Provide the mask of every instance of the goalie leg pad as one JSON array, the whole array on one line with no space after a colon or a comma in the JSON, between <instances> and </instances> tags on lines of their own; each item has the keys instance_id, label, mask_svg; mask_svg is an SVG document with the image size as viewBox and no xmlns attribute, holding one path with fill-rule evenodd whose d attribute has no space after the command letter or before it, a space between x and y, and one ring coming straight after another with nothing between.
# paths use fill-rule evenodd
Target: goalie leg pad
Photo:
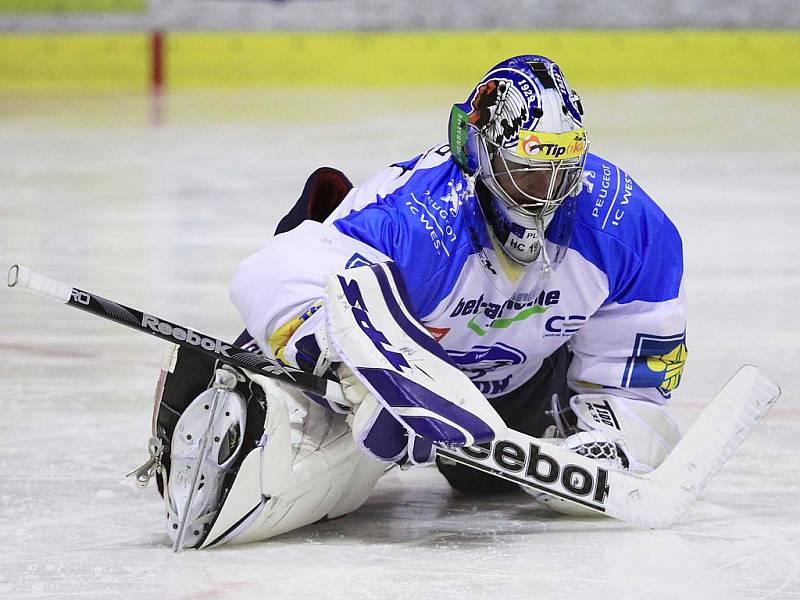
<instances>
[{"instance_id":1,"label":"goalie leg pad","mask_svg":"<svg viewBox=\"0 0 800 600\"><path fill-rule=\"evenodd\" d=\"M244 399L234 390L237 379L235 374L225 369L218 369L214 386L199 395L186 409L178 420L171 441L171 472L167 484L167 531L177 550L185 546L196 547L201 544L216 518L225 477L237 458L242 448L247 409Z\"/></svg>"},{"instance_id":2,"label":"goalie leg pad","mask_svg":"<svg viewBox=\"0 0 800 600\"><path fill-rule=\"evenodd\" d=\"M241 464L262 437L264 417L266 410L262 388L238 370L227 371L236 379L229 382L234 386L218 403L223 407L219 422L211 420L220 431L211 436L207 453L209 461L217 460L216 467L201 464L197 470L192 466L199 448L192 446L205 436L203 417L208 422L206 404L212 408L214 391L206 391L214 385L216 372L221 364L189 348L168 344L165 352L158 384L155 391L149 461L130 475L136 475L138 485L145 487L154 475L159 491L165 501L168 534L174 542L181 520L194 471L199 473L197 495L189 512L197 522L194 528L187 522L188 534L181 546L193 546L207 537L208 527L214 520L218 507L211 499L225 497ZM240 446L233 445L234 437L225 435L221 423L240 412L238 400L244 401L246 417L236 417L239 428ZM254 341L244 332L235 342L242 347L253 347ZM180 463L173 479L173 458ZM197 400L201 396L212 403ZM231 451L229 458L223 455Z\"/></svg>"},{"instance_id":3,"label":"goalie leg pad","mask_svg":"<svg viewBox=\"0 0 800 600\"><path fill-rule=\"evenodd\" d=\"M172 436L179 418L194 399L213 384L215 372L223 364L196 351L170 343L166 347L162 362L162 366L154 395L154 407L152 417L152 442L160 447L154 471L137 470L130 475L142 473L139 485L146 486L151 474L155 474L158 490L162 497L171 466L169 449ZM245 449L249 452L261 436L264 413L263 393L260 387L238 371L236 390L244 399L252 418L248 419L245 434ZM236 339L236 345L250 351L261 353L252 337L245 331Z\"/></svg>"},{"instance_id":4,"label":"goalie leg pad","mask_svg":"<svg viewBox=\"0 0 800 600\"><path fill-rule=\"evenodd\" d=\"M270 538L326 518L333 518L352 512L366 500L380 477L386 470L385 464L361 452L351 436L344 416L323 408L300 391L255 374L254 378L265 390L268 406L262 445L251 453L243 463L204 547L215 546L225 543L246 543Z\"/></svg>"}]
</instances>

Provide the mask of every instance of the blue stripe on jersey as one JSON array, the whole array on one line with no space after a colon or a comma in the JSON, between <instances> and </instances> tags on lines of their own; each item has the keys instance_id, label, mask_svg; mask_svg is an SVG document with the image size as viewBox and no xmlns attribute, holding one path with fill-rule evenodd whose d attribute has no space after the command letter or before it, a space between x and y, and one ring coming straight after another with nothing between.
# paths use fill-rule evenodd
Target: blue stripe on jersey
<instances>
[{"instance_id":1,"label":"blue stripe on jersey","mask_svg":"<svg viewBox=\"0 0 800 600\"><path fill-rule=\"evenodd\" d=\"M467 183L457 165L451 159L432 168L418 168L415 161L415 171L404 185L393 192L358 211L352 212L332 223L341 233L363 242L390 257L398 266L409 292L415 314L420 318L428 316L453 289L469 256L475 252L470 236L470 212L453 200L453 194L463 193L467 188ZM454 213L453 205L459 207Z\"/></svg>"},{"instance_id":2,"label":"blue stripe on jersey","mask_svg":"<svg viewBox=\"0 0 800 600\"><path fill-rule=\"evenodd\" d=\"M649 196L621 169L591 153L587 159L585 173L586 184L576 200L575 223L569 246L607 275L609 286L609 293L606 303L616 302L621 304L637 301L660 302L678 297L683 272L682 243L676 227Z\"/></svg>"}]
</instances>

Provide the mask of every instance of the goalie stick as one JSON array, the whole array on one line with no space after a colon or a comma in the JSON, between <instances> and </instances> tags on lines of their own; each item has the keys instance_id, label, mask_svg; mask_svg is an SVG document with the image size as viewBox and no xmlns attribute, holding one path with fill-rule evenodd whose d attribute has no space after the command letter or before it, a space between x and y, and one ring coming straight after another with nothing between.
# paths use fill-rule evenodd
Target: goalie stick
<instances>
[{"instance_id":1,"label":"goalie stick","mask_svg":"<svg viewBox=\"0 0 800 600\"><path fill-rule=\"evenodd\" d=\"M311 392L325 396L347 405L336 382L320 378L241 348L188 327L178 325L166 320L40 275L23 266L13 265L9 269L7 285L28 291L63 303L178 345L185 346L225 363L291 384Z\"/></svg>"},{"instance_id":2,"label":"goalie stick","mask_svg":"<svg viewBox=\"0 0 800 600\"><path fill-rule=\"evenodd\" d=\"M780 397L780 387L755 365L745 365L739 369L702 412L664 462L652 472L645 475L606 469L596 461L549 442L506 428L490 443L470 447L452 448L437 447L437 455L496 476L527 486L627 522L646 527L666 527L677 521L706 485ZM254 354L220 340L37 274L23 266L13 265L9 271L7 285L36 293L174 343L190 347L222 362L264 375L347 404L337 384Z\"/></svg>"}]
</instances>

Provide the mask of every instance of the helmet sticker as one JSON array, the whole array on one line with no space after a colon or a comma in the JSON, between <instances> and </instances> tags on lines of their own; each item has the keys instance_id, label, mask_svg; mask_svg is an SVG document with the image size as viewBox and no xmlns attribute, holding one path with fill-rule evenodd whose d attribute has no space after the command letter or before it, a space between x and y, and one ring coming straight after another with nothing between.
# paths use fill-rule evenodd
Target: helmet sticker
<instances>
[{"instance_id":1,"label":"helmet sticker","mask_svg":"<svg viewBox=\"0 0 800 600\"><path fill-rule=\"evenodd\" d=\"M538 132L523 130L519 131L519 143L517 149L517 155L523 158L539 160L564 160L578 158L584 153L586 146L586 136L584 128L559 134L555 133Z\"/></svg>"},{"instance_id":2,"label":"helmet sticker","mask_svg":"<svg viewBox=\"0 0 800 600\"><path fill-rule=\"evenodd\" d=\"M513 147L517 144L519 129L524 128L533 129L543 113L538 105L538 95L533 81L519 71L512 69L501 69L490 73L475 89L468 102L469 110L468 117L469 123L477 128L494 144L504 147Z\"/></svg>"},{"instance_id":3,"label":"helmet sticker","mask_svg":"<svg viewBox=\"0 0 800 600\"><path fill-rule=\"evenodd\" d=\"M470 123L476 126L496 144L502 146L514 141L521 126L527 122L529 118L526 99L510 79L498 79L489 80L479 85L471 103L473 109L469 115Z\"/></svg>"},{"instance_id":4,"label":"helmet sticker","mask_svg":"<svg viewBox=\"0 0 800 600\"><path fill-rule=\"evenodd\" d=\"M563 75L557 65L552 65L553 78L556 84L556 87L561 95L564 106L568 114L577 125L582 125L582 109L580 106L580 101L577 95L571 91L567 84Z\"/></svg>"},{"instance_id":5,"label":"helmet sticker","mask_svg":"<svg viewBox=\"0 0 800 600\"><path fill-rule=\"evenodd\" d=\"M546 64L541 61L528 61L528 65L539 80L545 89L552 89L556 88L556 84L552 77Z\"/></svg>"}]
</instances>

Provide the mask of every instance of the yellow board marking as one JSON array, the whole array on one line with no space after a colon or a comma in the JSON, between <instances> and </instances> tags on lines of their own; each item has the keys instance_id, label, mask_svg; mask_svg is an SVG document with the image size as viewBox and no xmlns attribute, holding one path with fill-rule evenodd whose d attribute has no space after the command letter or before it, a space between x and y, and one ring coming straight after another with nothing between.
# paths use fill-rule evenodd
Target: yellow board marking
<instances>
[{"instance_id":1,"label":"yellow board marking","mask_svg":"<svg viewBox=\"0 0 800 600\"><path fill-rule=\"evenodd\" d=\"M112 12L116 13L123 12L144 12L147 0L0 0L0 13L43 14L84 13Z\"/></svg>"},{"instance_id":2,"label":"yellow board marking","mask_svg":"<svg viewBox=\"0 0 800 600\"><path fill-rule=\"evenodd\" d=\"M493 63L518 53L540 53L557 60L577 90L632 88L777 88L800 87L800 31L694 31L562 30L558 31L405 32L168 32L166 40L166 80L171 89L202 88L397 88L413 86L458 86L466 93ZM101 89L147 89L150 53L148 33L118 33L18 34L0 34L0 89L28 90Z\"/></svg>"}]
</instances>

